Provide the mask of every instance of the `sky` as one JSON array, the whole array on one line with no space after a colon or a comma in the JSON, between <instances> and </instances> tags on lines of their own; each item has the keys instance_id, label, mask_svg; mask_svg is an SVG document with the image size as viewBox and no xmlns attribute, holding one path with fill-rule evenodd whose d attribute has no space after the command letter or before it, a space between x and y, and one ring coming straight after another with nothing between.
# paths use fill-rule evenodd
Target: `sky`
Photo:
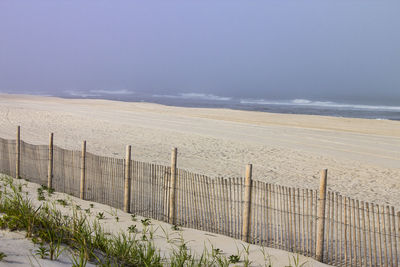
<instances>
[{"instance_id":1,"label":"sky","mask_svg":"<svg viewBox=\"0 0 400 267\"><path fill-rule=\"evenodd\" d=\"M292 0L184 0L180 1L64 0L0 0L0 91L20 93L57 94L68 91L95 91L138 92L161 95L171 95L183 93L211 94L219 96L260 99L307 99L341 101L395 105L400 103L400 1L342 0L318 0L312 1Z\"/></svg>"}]
</instances>

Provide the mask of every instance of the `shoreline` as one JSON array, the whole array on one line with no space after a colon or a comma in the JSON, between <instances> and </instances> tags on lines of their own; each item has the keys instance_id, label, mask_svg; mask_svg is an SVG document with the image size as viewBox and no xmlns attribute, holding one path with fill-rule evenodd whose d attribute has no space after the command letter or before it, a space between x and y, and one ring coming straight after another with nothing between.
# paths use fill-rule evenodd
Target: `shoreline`
<instances>
[{"instance_id":1,"label":"shoreline","mask_svg":"<svg viewBox=\"0 0 400 267\"><path fill-rule=\"evenodd\" d=\"M134 107L143 106L143 110L151 111L151 106L160 107L171 113L175 114L186 109L193 111L192 113L185 116L192 116L201 118L222 120L252 124L258 124L262 125L266 123L285 126L325 130L333 130L346 131L363 134L362 133L391 136L400 138L400 131L393 131L385 132L382 130L372 133L371 128L367 129L354 129L347 126L337 127L328 127L311 125L318 119L329 120L333 122L337 122L346 124L346 122L351 123L351 121L360 122L376 122L374 126L383 124L386 122L392 126L400 129L400 121L387 119L377 119L350 117L345 117L322 115L300 114L294 114L280 113L252 110L246 110L223 107L219 108L179 106L171 105L142 101L132 101L114 100L94 98L70 98L55 96L47 96L23 94L16 94L0 93L0 99L7 98L14 100L42 101L53 100L63 103L67 103L79 105L85 105L88 103L97 106L100 104L104 105L113 104L119 104L129 108L129 104ZM221 116L218 112L230 112L239 115L242 113L249 116L254 115L253 119L246 117L245 119L240 116L234 119L230 116ZM307 124L307 119L312 121ZM260 121L265 118L267 121ZM210 113L215 111L217 114ZM278 121L284 119L287 121ZM384 130L388 130L386 126ZM296 121L297 118L301 121Z\"/></svg>"},{"instance_id":2,"label":"shoreline","mask_svg":"<svg viewBox=\"0 0 400 267\"><path fill-rule=\"evenodd\" d=\"M98 97L84 97L64 96L42 95L19 94L5 93L0 92L0 96L21 97L21 98L25 97L30 98L34 97L41 98L50 98L62 100L102 101L124 103L157 105L165 107L179 108L186 109L195 109L218 110L225 110L243 112L250 112L266 114L272 115L274 114L278 115L291 116L301 116L320 117L327 118L350 119L356 119L378 121L383 121L400 122L400 118L396 119L386 118L372 118L352 116L345 116L333 115L319 114L299 113L283 112L268 110L261 110L261 108L257 109L235 108L235 106L226 105L216 106L215 103L210 106L200 104L196 105L190 105L179 104L179 102L173 103L160 102L154 101L150 101L149 97L146 97L146 100L132 100L114 99L110 99ZM188 99L188 101L195 101L195 99ZM273 106L280 106L277 104L270 104ZM368 110L364 110L364 112L368 112ZM206 100L201 100L204 102Z\"/></svg>"},{"instance_id":3,"label":"shoreline","mask_svg":"<svg viewBox=\"0 0 400 267\"><path fill-rule=\"evenodd\" d=\"M178 147L178 166L183 169L213 177L234 177L243 176L245 164L253 163L254 179L285 186L317 188L320 169L328 168L328 189L350 195L360 200L400 206L400 189L397 179L400 175L400 123L393 121L386 121L315 116L311 115L293 115L221 109L186 108L165 106L157 104L124 102L101 100L69 99L23 95L8 95L0 94L0 138L15 139L16 126L21 124L22 140L34 144L47 144L49 132L54 132L55 145L68 149L79 150L83 139L87 141L88 151L101 155L123 158L125 154L125 145L132 145L133 157L137 160L169 166L171 147Z\"/></svg>"}]
</instances>

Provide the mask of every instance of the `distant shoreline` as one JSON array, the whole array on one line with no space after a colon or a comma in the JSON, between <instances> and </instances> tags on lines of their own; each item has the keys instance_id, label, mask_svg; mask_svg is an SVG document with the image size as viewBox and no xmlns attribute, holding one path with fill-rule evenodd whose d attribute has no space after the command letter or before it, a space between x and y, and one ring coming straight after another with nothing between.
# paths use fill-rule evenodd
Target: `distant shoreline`
<instances>
[{"instance_id":1,"label":"distant shoreline","mask_svg":"<svg viewBox=\"0 0 400 267\"><path fill-rule=\"evenodd\" d=\"M195 108L206 108L225 109L247 111L253 111L278 114L291 114L308 115L325 116L343 118L356 118L378 120L383 120L400 121L400 106L391 106L356 104L348 104L332 102L311 101L304 99L296 99L289 101L284 101L248 100L233 99L229 97L221 97L212 95L196 94L166 95L141 95L133 93L127 93L123 91L119 91L114 95L109 92L103 91L96 91L99 95L93 95L81 93L75 93L72 95L62 94L58 95L20 94L1 93L1 94L33 96L56 97L65 99L102 100L118 101L132 103L149 103L165 105L165 106Z\"/></svg>"}]
</instances>

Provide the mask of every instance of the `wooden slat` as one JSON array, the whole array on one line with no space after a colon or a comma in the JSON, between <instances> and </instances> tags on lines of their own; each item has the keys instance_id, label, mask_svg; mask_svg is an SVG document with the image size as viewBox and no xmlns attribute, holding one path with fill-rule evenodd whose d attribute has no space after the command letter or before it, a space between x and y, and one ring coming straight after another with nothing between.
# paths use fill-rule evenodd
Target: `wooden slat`
<instances>
[{"instance_id":1,"label":"wooden slat","mask_svg":"<svg viewBox=\"0 0 400 267\"><path fill-rule=\"evenodd\" d=\"M326 216L325 225L326 223L325 230L325 241L323 245L325 247L324 252L324 258L326 259L323 261L329 263L330 258L329 256L331 252L330 249L330 222L331 216L330 218L331 202L331 192L329 191L327 192L326 207Z\"/></svg>"},{"instance_id":2,"label":"wooden slat","mask_svg":"<svg viewBox=\"0 0 400 267\"><path fill-rule=\"evenodd\" d=\"M387 267L388 267L388 255L389 245L391 245L387 242L387 238L386 234L387 230L385 211L385 208L382 204L382 212L383 230L383 235L384 241L383 241L384 261L384 266Z\"/></svg>"},{"instance_id":3,"label":"wooden slat","mask_svg":"<svg viewBox=\"0 0 400 267\"><path fill-rule=\"evenodd\" d=\"M229 215L230 223L229 227L230 231L230 235L231 237L235 237L235 233L234 222L236 219L234 216L234 203L233 186L233 182L231 178L228 179L229 193Z\"/></svg>"},{"instance_id":4,"label":"wooden slat","mask_svg":"<svg viewBox=\"0 0 400 267\"><path fill-rule=\"evenodd\" d=\"M341 266L342 264L342 238L343 234L342 219L343 219L342 212L342 196L338 194L336 196L336 200L337 214L338 220L336 224L336 237L337 241L336 250L336 258L335 262L337 266Z\"/></svg>"},{"instance_id":5,"label":"wooden slat","mask_svg":"<svg viewBox=\"0 0 400 267\"><path fill-rule=\"evenodd\" d=\"M296 211L296 205L297 207L296 198L296 189L294 188L292 188L292 218L291 223L293 224L292 227L292 241L293 239L292 246L292 251L296 252L297 250L297 234L296 227L299 221L297 220Z\"/></svg>"},{"instance_id":6,"label":"wooden slat","mask_svg":"<svg viewBox=\"0 0 400 267\"><path fill-rule=\"evenodd\" d=\"M382 241L381 226L380 205L377 205L377 212L378 230L378 237L379 241L378 245L379 251L379 257L381 266L385 265L384 264L384 259L382 255L383 255Z\"/></svg>"},{"instance_id":7,"label":"wooden slat","mask_svg":"<svg viewBox=\"0 0 400 267\"><path fill-rule=\"evenodd\" d=\"M209 181L208 177L204 176L201 176L203 181L203 198L205 202L205 206L207 217L207 221L205 222L207 227L207 231L209 231L213 232L214 230L215 225L214 223L212 209L213 209L211 199L212 196L211 196L209 188L210 188Z\"/></svg>"},{"instance_id":8,"label":"wooden slat","mask_svg":"<svg viewBox=\"0 0 400 267\"><path fill-rule=\"evenodd\" d=\"M287 242L286 243L286 249L290 251L291 251L291 229L289 205L289 201L290 197L289 192L289 188L285 187L284 186L284 190L285 208L285 219L286 227L285 229L286 233L285 237Z\"/></svg>"},{"instance_id":9,"label":"wooden slat","mask_svg":"<svg viewBox=\"0 0 400 267\"><path fill-rule=\"evenodd\" d=\"M233 219L234 217L233 223L233 227L234 237L237 238L238 238L239 234L237 228L237 224L239 217L238 219L237 206L237 196L236 183L236 179L234 178L231 179L232 187L232 195L233 207Z\"/></svg>"},{"instance_id":10,"label":"wooden slat","mask_svg":"<svg viewBox=\"0 0 400 267\"><path fill-rule=\"evenodd\" d=\"M398 252L397 237L396 224L395 215L396 217L395 211L393 206L391 207L392 215L392 231L393 237L394 249L394 253L393 266L397 266L398 264Z\"/></svg>"},{"instance_id":11,"label":"wooden slat","mask_svg":"<svg viewBox=\"0 0 400 267\"><path fill-rule=\"evenodd\" d=\"M396 238L399 239L400 235L400 211L398 212L397 213L397 227L396 232L398 237ZM396 262L398 266L399 264L399 258L397 256ZM397 245L397 240L396 243Z\"/></svg>"},{"instance_id":12,"label":"wooden slat","mask_svg":"<svg viewBox=\"0 0 400 267\"><path fill-rule=\"evenodd\" d=\"M269 243L270 237L270 233L269 228L270 220L269 216L270 212L270 201L271 199L269 197L270 192L269 188L269 184L265 183L264 184L263 201L263 205L264 205L262 209L263 211L263 221L265 222L265 226L263 228L265 231L263 235L263 239L266 241L261 245L266 246L270 246L270 241Z\"/></svg>"},{"instance_id":13,"label":"wooden slat","mask_svg":"<svg viewBox=\"0 0 400 267\"><path fill-rule=\"evenodd\" d=\"M279 186L279 201L280 207L281 225L281 237L280 235L281 243L281 248L284 249L286 248L285 241L287 241L287 238L285 238L286 228L284 208L285 207L284 194L283 187L281 186Z\"/></svg>"},{"instance_id":14,"label":"wooden slat","mask_svg":"<svg viewBox=\"0 0 400 267\"><path fill-rule=\"evenodd\" d=\"M356 203L356 212L357 218L358 236L358 255L359 259L358 266L362 266L363 257L362 254L362 246L361 229L361 224L360 211L359 200L357 200Z\"/></svg>"},{"instance_id":15,"label":"wooden slat","mask_svg":"<svg viewBox=\"0 0 400 267\"><path fill-rule=\"evenodd\" d=\"M278 207L277 196L278 196L277 189L276 185L272 185L273 195L273 211L274 225L271 225L272 230L273 228L274 236L274 246L275 248L279 248L279 231L278 233L279 225Z\"/></svg>"},{"instance_id":16,"label":"wooden slat","mask_svg":"<svg viewBox=\"0 0 400 267\"><path fill-rule=\"evenodd\" d=\"M293 199L293 193L294 195L293 189L289 187L288 189L289 193L289 197L287 198L288 208L289 222L288 220L289 234L289 247L290 251L294 251L295 247L295 232L294 234L295 229L294 227L296 223L295 221L294 221L296 217L294 215L293 209L295 205L294 206Z\"/></svg>"},{"instance_id":17,"label":"wooden slat","mask_svg":"<svg viewBox=\"0 0 400 267\"><path fill-rule=\"evenodd\" d=\"M305 217L306 219L305 201L305 189L303 189L302 188L301 193L302 199L301 197L302 203L302 220L301 237L302 240L301 245L301 249L303 253L303 255L307 255L306 252L306 225L305 227L306 222Z\"/></svg>"},{"instance_id":18,"label":"wooden slat","mask_svg":"<svg viewBox=\"0 0 400 267\"><path fill-rule=\"evenodd\" d=\"M367 250L367 231L365 217L365 208L364 201L361 201L361 212L362 220L361 218L362 224L361 222L362 227L363 249L364 247L363 254L363 266L368 266L368 258L369 256Z\"/></svg>"},{"instance_id":19,"label":"wooden slat","mask_svg":"<svg viewBox=\"0 0 400 267\"><path fill-rule=\"evenodd\" d=\"M225 216L224 223L225 227L224 228L225 235L230 236L230 229L229 225L230 217L229 211L230 213L229 200L229 189L227 179L222 179L222 186L223 202L224 218Z\"/></svg>"},{"instance_id":20,"label":"wooden slat","mask_svg":"<svg viewBox=\"0 0 400 267\"><path fill-rule=\"evenodd\" d=\"M310 256L314 256L315 255L314 244L314 232L315 234L314 227L314 197L313 190L311 190L309 191L310 195L310 207L309 205L310 213L310 218L309 216L310 222Z\"/></svg>"},{"instance_id":21,"label":"wooden slat","mask_svg":"<svg viewBox=\"0 0 400 267\"><path fill-rule=\"evenodd\" d=\"M314 255L313 254L314 258L316 255L315 255L317 243L317 230L318 222L317 224L318 213L317 208L318 210L318 193L315 189L314 192L314 216L315 220L314 227L314 237L313 235L314 240L313 245L314 243L314 251L313 249Z\"/></svg>"},{"instance_id":22,"label":"wooden slat","mask_svg":"<svg viewBox=\"0 0 400 267\"><path fill-rule=\"evenodd\" d=\"M372 243L374 239L374 237L370 235L374 235L374 229L371 229L370 208L370 206L368 202L365 202L366 208L367 219L368 229L368 236L369 254L369 266L372 267L374 262L374 258L376 255L375 249L373 249L373 245ZM374 248L376 244L374 242ZM374 224L373 227L375 227ZM371 208L372 210L372 205Z\"/></svg>"},{"instance_id":23,"label":"wooden slat","mask_svg":"<svg viewBox=\"0 0 400 267\"><path fill-rule=\"evenodd\" d=\"M344 255L345 267L347 266L348 258L347 241L347 237L348 227L347 222L348 224L347 217L347 206L348 200L347 202L347 197L344 197Z\"/></svg>"},{"instance_id":24,"label":"wooden slat","mask_svg":"<svg viewBox=\"0 0 400 267\"><path fill-rule=\"evenodd\" d=\"M357 243L356 236L356 230L355 207L355 203L354 199L351 199L351 208L350 221L351 219L350 225L352 228L352 232L350 232L351 236L350 238L351 242L350 241L351 251L351 266L356 266L357 264L357 252L356 247Z\"/></svg>"},{"instance_id":25,"label":"wooden slat","mask_svg":"<svg viewBox=\"0 0 400 267\"><path fill-rule=\"evenodd\" d=\"M335 203L336 205L335 198L336 194L332 192L331 199L332 206L331 207L331 245L330 243L331 248L330 265L331 263L332 265L336 255L336 242L337 240L335 236L336 232L335 231L335 219L337 215L336 216L335 209Z\"/></svg>"},{"instance_id":26,"label":"wooden slat","mask_svg":"<svg viewBox=\"0 0 400 267\"><path fill-rule=\"evenodd\" d=\"M250 243L257 244L258 244L258 239L259 235L258 230L258 215L259 217L258 210L258 198L259 194L258 181L253 181L252 191L251 198L251 205L250 224L250 228L249 235L252 237L249 239L253 241Z\"/></svg>"},{"instance_id":27,"label":"wooden slat","mask_svg":"<svg viewBox=\"0 0 400 267\"><path fill-rule=\"evenodd\" d=\"M388 249L389 257L387 261L389 265L393 267L393 257L392 240L392 235L391 218L391 214L390 207L388 206L386 207L387 213L387 227L388 239L388 243L387 243L389 248Z\"/></svg>"},{"instance_id":28,"label":"wooden slat","mask_svg":"<svg viewBox=\"0 0 400 267\"><path fill-rule=\"evenodd\" d=\"M373 251L375 263L376 264L372 266L378 266L378 261L380 261L380 257L378 257L379 250L377 248L377 242L376 238L377 230L376 231L377 226L376 221L375 208L373 203L371 203L372 220L373 230Z\"/></svg>"}]
</instances>

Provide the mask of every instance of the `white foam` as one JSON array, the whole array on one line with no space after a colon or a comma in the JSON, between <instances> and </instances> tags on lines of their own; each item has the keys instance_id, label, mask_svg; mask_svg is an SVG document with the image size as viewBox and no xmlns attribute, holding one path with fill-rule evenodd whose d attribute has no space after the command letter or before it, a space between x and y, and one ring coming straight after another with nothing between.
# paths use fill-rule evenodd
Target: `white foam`
<instances>
[{"instance_id":1,"label":"white foam","mask_svg":"<svg viewBox=\"0 0 400 267\"><path fill-rule=\"evenodd\" d=\"M233 99L230 97L226 97L218 96L211 94L191 93L180 93L182 94L174 95L153 95L153 97L173 98L180 99L192 99L207 100L224 101L228 101Z\"/></svg>"},{"instance_id":2,"label":"white foam","mask_svg":"<svg viewBox=\"0 0 400 267\"><path fill-rule=\"evenodd\" d=\"M92 90L88 91L91 93L98 94L103 95L101 94L112 95L124 95L135 94L133 93L135 92L131 91L125 89L121 89L123 90Z\"/></svg>"},{"instance_id":3,"label":"white foam","mask_svg":"<svg viewBox=\"0 0 400 267\"><path fill-rule=\"evenodd\" d=\"M339 103L327 101L313 101L305 99L300 99L277 101L273 101L261 99L243 99L239 102L242 104L246 104L269 105L282 105L303 106L326 107L331 108L335 108L355 110L365 110L388 111L400 111L400 106L392 106L376 105L378 106L370 105L349 104L343 103Z\"/></svg>"},{"instance_id":4,"label":"white foam","mask_svg":"<svg viewBox=\"0 0 400 267\"><path fill-rule=\"evenodd\" d=\"M84 98L89 97L97 97L101 96L99 94L95 94L82 91L72 90L66 90L63 92L71 96L76 97L80 97Z\"/></svg>"}]
</instances>

